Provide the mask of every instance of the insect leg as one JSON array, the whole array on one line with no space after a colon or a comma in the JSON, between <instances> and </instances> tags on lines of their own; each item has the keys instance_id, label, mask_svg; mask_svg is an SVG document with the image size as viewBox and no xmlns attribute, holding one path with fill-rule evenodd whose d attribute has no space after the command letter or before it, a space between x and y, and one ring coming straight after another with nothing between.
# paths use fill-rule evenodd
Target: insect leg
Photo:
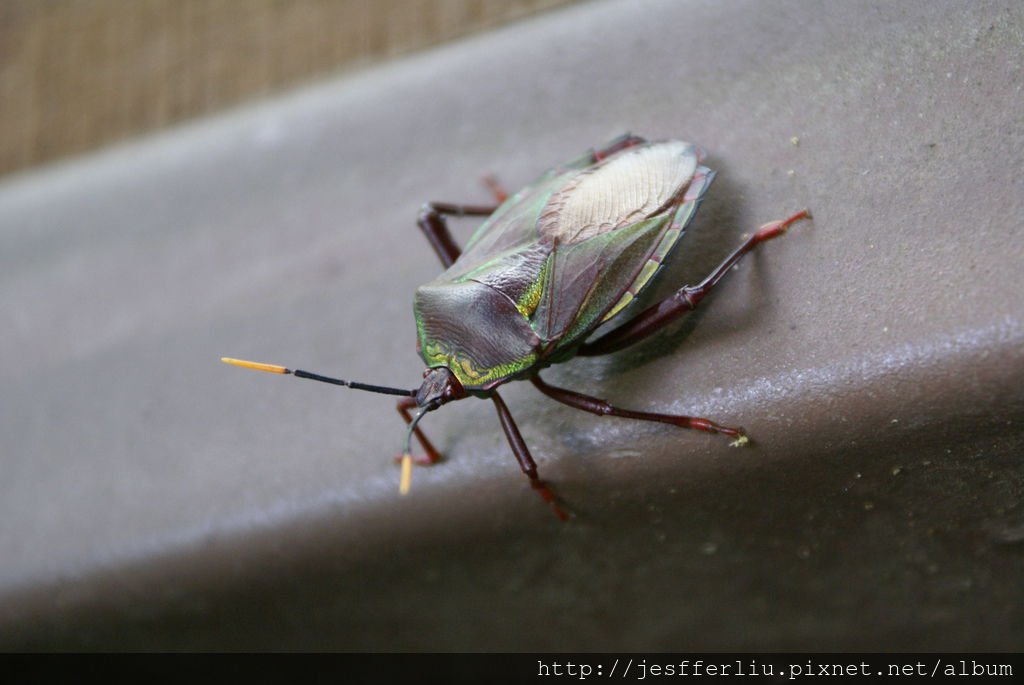
<instances>
[{"instance_id":1,"label":"insect leg","mask_svg":"<svg viewBox=\"0 0 1024 685\"><path fill-rule=\"evenodd\" d=\"M685 313L694 310L699 303L743 256L759 244L783 234L796 221L810 217L808 210L803 210L783 220L765 224L736 249L708 276L698 286L685 286L658 304L647 309L622 326L593 341L582 344L577 353L582 356L596 356L621 350L647 337Z\"/></svg>"},{"instance_id":2,"label":"insect leg","mask_svg":"<svg viewBox=\"0 0 1024 685\"><path fill-rule=\"evenodd\" d=\"M611 141L602 148L594 150L592 153L593 162L599 162L608 157L624 149L647 142L644 138L629 133L625 133Z\"/></svg>"},{"instance_id":3,"label":"insect leg","mask_svg":"<svg viewBox=\"0 0 1024 685\"><path fill-rule=\"evenodd\" d=\"M449 267L461 255L461 250L451 235L445 219L445 215L458 216L488 216L497 208L492 206L466 205L440 202L433 202L423 205L417 218L417 223L427 238L445 267Z\"/></svg>"},{"instance_id":4,"label":"insect leg","mask_svg":"<svg viewBox=\"0 0 1024 685\"><path fill-rule=\"evenodd\" d=\"M544 501L552 505L555 513L558 518L564 521L568 518L566 514L558 505L556 496L539 478L536 464L533 459L506 405L500 396L495 392L490 396L495 404L500 422L515 456L522 470L530 480L531 485L540 495Z\"/></svg>"},{"instance_id":5,"label":"insect leg","mask_svg":"<svg viewBox=\"0 0 1024 685\"><path fill-rule=\"evenodd\" d=\"M482 177L482 181L485 186L491 193L499 205L506 201L509 197L509 193L503 185L494 174L488 173Z\"/></svg>"},{"instance_id":6,"label":"insect leg","mask_svg":"<svg viewBox=\"0 0 1024 685\"><path fill-rule=\"evenodd\" d=\"M742 428L723 426L705 418L634 411L616 407L601 399L549 385L542 380L538 374L530 379L541 392L557 401L577 409L601 416L612 416L671 424L679 427L726 435L735 438L734 445L744 444L747 440Z\"/></svg>"},{"instance_id":7,"label":"insect leg","mask_svg":"<svg viewBox=\"0 0 1024 685\"><path fill-rule=\"evenodd\" d=\"M413 432L426 453L424 457L417 458L416 463L422 465L431 465L441 460L440 454L426 437L417 425ZM416 400L412 397L400 399L397 403L397 410L404 420L407 426L410 424L413 418L409 410L417 406ZM399 456L396 461L401 460Z\"/></svg>"}]
</instances>

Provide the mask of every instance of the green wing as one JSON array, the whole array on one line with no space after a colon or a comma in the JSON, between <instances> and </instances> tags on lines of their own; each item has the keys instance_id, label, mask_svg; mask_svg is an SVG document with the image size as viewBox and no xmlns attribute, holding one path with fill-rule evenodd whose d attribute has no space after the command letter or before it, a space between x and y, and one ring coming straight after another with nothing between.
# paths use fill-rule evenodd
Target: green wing
<instances>
[{"instance_id":1,"label":"green wing","mask_svg":"<svg viewBox=\"0 0 1024 685\"><path fill-rule=\"evenodd\" d=\"M621 313L653 280L683 235L686 228L696 214L703 197L715 176L715 172L703 166L698 166L681 204L673 216L667 230L663 232L656 248L650 255L627 290L611 308L600 318L599 325L609 321Z\"/></svg>"}]
</instances>

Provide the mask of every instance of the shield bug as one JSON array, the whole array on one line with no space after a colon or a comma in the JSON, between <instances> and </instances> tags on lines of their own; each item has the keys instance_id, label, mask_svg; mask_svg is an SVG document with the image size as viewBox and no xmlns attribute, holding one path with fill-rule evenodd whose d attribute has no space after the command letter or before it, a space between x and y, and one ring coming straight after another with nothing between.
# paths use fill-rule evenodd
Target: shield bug
<instances>
[{"instance_id":1,"label":"shield bug","mask_svg":"<svg viewBox=\"0 0 1024 685\"><path fill-rule=\"evenodd\" d=\"M792 223L810 216L807 210L764 225L748 238L699 284L683 287L659 303L634 315L628 305L650 284L690 223L716 174L702 164L705 154L695 145L678 140L650 141L628 134L550 170L510 198L491 180L497 206L431 203L424 206L417 221L446 270L433 281L417 289L413 305L418 336L417 349L427 367L419 389L406 390L351 382L278 366L224 359L227 363L375 392L399 395L398 410L407 424L400 490L408 491L412 461L410 445L414 434L426 453L420 463L435 463L441 456L417 425L425 415L447 403L472 396L491 400L515 457L528 480L561 519L566 517L549 487L539 478L537 467L497 388L512 380L528 380L548 398L597 415L659 422L729 436L735 446L748 442L742 428L722 425L705 418L635 411L616 407L602 400L545 383L538 372L573 357L609 354L640 341L697 305L745 254L761 243L781 235ZM488 216L461 251L447 228L446 216ZM603 325L608 332L594 338L595 329Z\"/></svg>"}]
</instances>

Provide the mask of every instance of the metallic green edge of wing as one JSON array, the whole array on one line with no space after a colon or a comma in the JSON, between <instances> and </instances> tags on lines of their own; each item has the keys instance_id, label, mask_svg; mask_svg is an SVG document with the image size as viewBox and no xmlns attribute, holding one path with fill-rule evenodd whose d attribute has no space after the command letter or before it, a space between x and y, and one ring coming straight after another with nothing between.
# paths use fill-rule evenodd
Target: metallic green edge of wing
<instances>
[{"instance_id":1,"label":"metallic green edge of wing","mask_svg":"<svg viewBox=\"0 0 1024 685\"><path fill-rule=\"evenodd\" d=\"M636 299L657 276L683 236L687 227L695 216L704 196L715 177L715 172L703 166L698 167L687 193L692 199L680 205L673 218L672 223L655 250L622 297L601 319L600 325L612 320L621 313Z\"/></svg>"}]
</instances>

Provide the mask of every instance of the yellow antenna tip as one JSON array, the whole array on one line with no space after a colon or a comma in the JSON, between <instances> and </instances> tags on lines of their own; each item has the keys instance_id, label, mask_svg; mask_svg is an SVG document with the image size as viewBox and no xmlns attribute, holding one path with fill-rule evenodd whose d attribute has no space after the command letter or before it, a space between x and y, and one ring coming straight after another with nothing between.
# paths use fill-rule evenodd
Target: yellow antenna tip
<instances>
[{"instance_id":1,"label":"yellow antenna tip","mask_svg":"<svg viewBox=\"0 0 1024 685\"><path fill-rule=\"evenodd\" d=\"M399 490L401 495L407 495L410 489L412 470L412 456L408 454L402 454L401 471Z\"/></svg>"},{"instance_id":2,"label":"yellow antenna tip","mask_svg":"<svg viewBox=\"0 0 1024 685\"><path fill-rule=\"evenodd\" d=\"M272 373L283 374L289 373L289 369L283 366L254 362L224 357L220 358L222 362L250 369Z\"/></svg>"}]
</instances>

